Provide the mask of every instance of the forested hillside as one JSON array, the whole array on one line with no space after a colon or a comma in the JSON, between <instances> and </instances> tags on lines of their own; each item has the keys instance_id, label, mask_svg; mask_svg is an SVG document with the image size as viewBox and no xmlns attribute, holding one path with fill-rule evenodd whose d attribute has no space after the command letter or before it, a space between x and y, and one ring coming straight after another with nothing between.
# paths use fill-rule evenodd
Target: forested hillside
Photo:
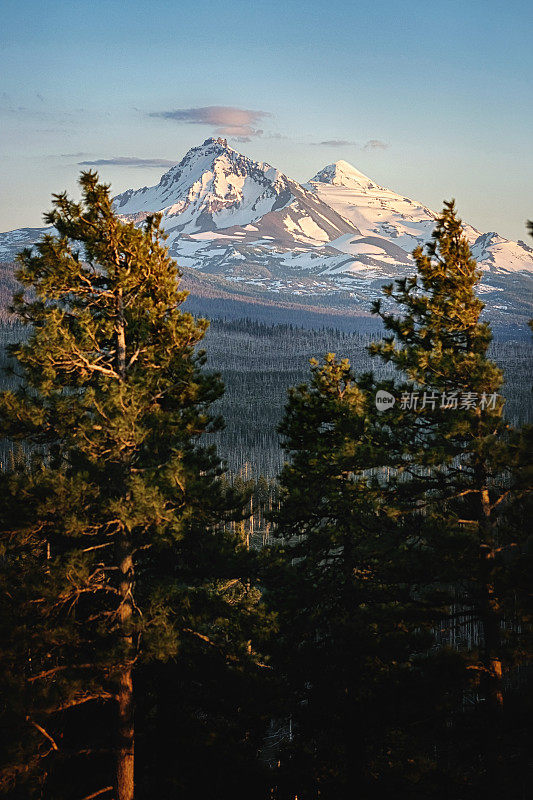
<instances>
[{"instance_id":1,"label":"forested hillside","mask_svg":"<svg viewBox=\"0 0 533 800\"><path fill-rule=\"evenodd\" d=\"M288 325L269 326L246 320L227 322L214 319L206 338L209 367L221 371L226 388L225 394L217 405L226 422L226 429L217 436L221 452L227 458L232 471L237 471L248 462L254 474L276 475L283 460L276 429L282 417L287 398L287 389L308 379L309 359L331 352L349 359L356 373L373 370L380 377L393 377L392 367L380 364L367 353L368 344L378 338L377 334L361 333L347 333L332 329L310 330ZM528 341L496 340L491 345L491 356L505 371L504 392L508 419L516 425L532 419L531 390L533 382L532 346Z\"/></svg>"},{"instance_id":2,"label":"forested hillside","mask_svg":"<svg viewBox=\"0 0 533 800\"><path fill-rule=\"evenodd\" d=\"M289 324L270 325L249 319L227 320L217 318L212 321L205 340L209 369L221 372L225 386L225 395L215 404L225 421L225 430L213 436L234 474L247 465L250 475L276 476L283 461L277 430L286 402L288 388L308 380L309 359L331 352L349 359L355 372L374 371L380 377L393 377L393 367L382 365L370 357L367 347L379 334L366 332L369 326L366 319L361 320L362 333L341 331L333 328L309 329ZM533 347L525 337L519 340L496 338L491 345L490 355L505 372L504 395L506 399L506 416L513 424L519 425L532 419L531 393L533 384ZM2 374L0 380L2 388L11 385L15 377L5 372L7 361L5 345L25 337L25 329L17 325L2 325L0 331Z\"/></svg>"}]
</instances>

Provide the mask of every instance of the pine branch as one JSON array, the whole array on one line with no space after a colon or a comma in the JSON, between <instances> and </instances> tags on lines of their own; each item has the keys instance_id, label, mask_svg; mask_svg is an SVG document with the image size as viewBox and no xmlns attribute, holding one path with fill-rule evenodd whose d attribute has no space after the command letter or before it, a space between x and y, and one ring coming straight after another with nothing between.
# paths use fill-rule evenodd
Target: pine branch
<instances>
[{"instance_id":1,"label":"pine branch","mask_svg":"<svg viewBox=\"0 0 533 800\"><path fill-rule=\"evenodd\" d=\"M103 794L113 790L113 786L108 786L101 789L99 790L94 792L89 795L87 795L81 800L92 800L97 797L102 795Z\"/></svg>"},{"instance_id":2,"label":"pine branch","mask_svg":"<svg viewBox=\"0 0 533 800\"><path fill-rule=\"evenodd\" d=\"M117 701L117 694L102 690L101 692L93 693L88 693L57 706L48 707L41 712L47 715L52 715L63 712L63 711L83 705L89 702L98 701L103 701L105 702L110 700Z\"/></svg>"},{"instance_id":3,"label":"pine branch","mask_svg":"<svg viewBox=\"0 0 533 800\"><path fill-rule=\"evenodd\" d=\"M27 679L29 683L53 676L58 673L66 670L75 669L91 669L100 667L95 663L85 663L83 664L74 664L57 666L55 667L32 676Z\"/></svg>"},{"instance_id":4,"label":"pine branch","mask_svg":"<svg viewBox=\"0 0 533 800\"><path fill-rule=\"evenodd\" d=\"M51 749L55 751L60 750L57 744L51 735L40 725L33 720L27 715L26 719L29 723L31 725L39 731L51 744Z\"/></svg>"}]
</instances>

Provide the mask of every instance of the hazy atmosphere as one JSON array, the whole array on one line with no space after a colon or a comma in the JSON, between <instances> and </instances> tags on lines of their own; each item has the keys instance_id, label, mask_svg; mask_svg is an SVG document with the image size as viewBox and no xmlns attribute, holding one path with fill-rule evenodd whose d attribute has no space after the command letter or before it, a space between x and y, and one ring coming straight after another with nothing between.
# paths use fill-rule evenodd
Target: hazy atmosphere
<instances>
[{"instance_id":1,"label":"hazy atmosphere","mask_svg":"<svg viewBox=\"0 0 533 800\"><path fill-rule=\"evenodd\" d=\"M253 4L238 1L189 3L156 0L152 3L108 1L43 3L8 0L2 4L1 183L0 230L39 225L51 193L66 188L73 192L80 167L93 163L115 191L155 184L169 163L178 162L190 147L213 135L228 136L230 144L252 158L267 161L298 181L306 181L325 164L343 158L380 183L438 210L444 198L455 196L462 215L480 231L496 231L513 240L523 239L532 185L531 133L533 128L531 101L532 35L531 12L528 2L416 2L276 2Z\"/></svg>"},{"instance_id":2,"label":"hazy atmosphere","mask_svg":"<svg viewBox=\"0 0 533 800\"><path fill-rule=\"evenodd\" d=\"M532 3L302 0L192 2L91 0L7 1L1 7L0 177L0 799L19 800L529 800L531 793L532 646L533 386Z\"/></svg>"}]
</instances>

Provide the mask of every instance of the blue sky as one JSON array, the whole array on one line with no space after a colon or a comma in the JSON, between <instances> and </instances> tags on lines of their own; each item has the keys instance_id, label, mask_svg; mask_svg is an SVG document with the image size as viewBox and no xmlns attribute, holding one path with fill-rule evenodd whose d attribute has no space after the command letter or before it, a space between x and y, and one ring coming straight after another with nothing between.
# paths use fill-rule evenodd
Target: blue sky
<instances>
[{"instance_id":1,"label":"blue sky","mask_svg":"<svg viewBox=\"0 0 533 800\"><path fill-rule=\"evenodd\" d=\"M482 231L494 230L513 239L526 239L524 220L533 216L533 108L531 91L533 18L529 2L422 2L418 0L366 2L279 0L257 3L234 0L195 3L164 0L119 2L111 0L37 2L4 0L2 6L0 115L0 230L41 223L41 213L49 207L51 193L67 189L74 194L81 161L108 161L97 168L115 191L156 183L168 162L179 161L188 149L216 133L227 132L231 145L254 158L268 161L298 180L306 180L326 164L343 158L384 185L439 210L444 198L456 197L461 216Z\"/></svg>"}]
</instances>

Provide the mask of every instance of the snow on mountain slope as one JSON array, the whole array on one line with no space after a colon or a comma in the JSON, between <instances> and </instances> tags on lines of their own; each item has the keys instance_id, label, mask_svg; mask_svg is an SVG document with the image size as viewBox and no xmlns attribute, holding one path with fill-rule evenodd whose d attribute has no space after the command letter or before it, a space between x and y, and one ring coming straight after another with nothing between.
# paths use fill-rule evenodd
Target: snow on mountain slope
<instances>
[{"instance_id":1,"label":"snow on mountain slope","mask_svg":"<svg viewBox=\"0 0 533 800\"><path fill-rule=\"evenodd\" d=\"M208 139L199 147L191 149L180 163L163 175L158 185L135 190L131 189L115 198L115 207L121 215L139 215L157 211L163 212L167 229L183 232L195 232L245 224L261 217L266 213L287 204L293 199L288 180L282 173L267 164L253 161L229 148L225 139Z\"/></svg>"},{"instance_id":2,"label":"snow on mountain slope","mask_svg":"<svg viewBox=\"0 0 533 800\"><path fill-rule=\"evenodd\" d=\"M33 228L28 227L0 233L0 261L10 262L22 249L31 245L38 241L46 230L51 230L48 228Z\"/></svg>"},{"instance_id":3,"label":"snow on mountain slope","mask_svg":"<svg viewBox=\"0 0 533 800\"><path fill-rule=\"evenodd\" d=\"M359 171L351 164L343 160L340 160L325 167L311 179L314 182L320 182L335 186L341 186L345 188L349 188L369 190L381 188L374 181Z\"/></svg>"},{"instance_id":4,"label":"snow on mountain slope","mask_svg":"<svg viewBox=\"0 0 533 800\"><path fill-rule=\"evenodd\" d=\"M137 190L129 190L114 199L115 208L123 216L137 220L154 211L162 211L165 231L173 238L177 235L194 235L205 232L247 226L261 220L261 228L249 228L246 234L248 239L255 238L247 234L257 232L283 239L300 238L304 241L327 241L352 227L339 217L335 211L325 205L313 194L267 163L253 161L229 147L226 140L210 138L198 147L191 149L179 164L163 175L158 185Z\"/></svg>"},{"instance_id":5,"label":"snow on mountain slope","mask_svg":"<svg viewBox=\"0 0 533 800\"><path fill-rule=\"evenodd\" d=\"M379 185L343 160L327 166L311 179L308 185L315 191L318 197L359 228L362 238L343 237L330 242L331 246L355 256L368 256L380 258L387 262L391 259L408 264L412 262L411 254L414 248L429 241L435 225L435 213L425 206ZM483 234L468 224L463 225L474 255L484 270L511 272L518 270L533 270L533 249L521 242L517 243L505 239L494 233Z\"/></svg>"},{"instance_id":6,"label":"snow on mountain slope","mask_svg":"<svg viewBox=\"0 0 533 800\"><path fill-rule=\"evenodd\" d=\"M496 271L516 271L533 269L533 248L521 241L515 243L500 236L494 232L479 234L476 240L471 242L472 254L484 268L494 269Z\"/></svg>"},{"instance_id":7,"label":"snow on mountain slope","mask_svg":"<svg viewBox=\"0 0 533 800\"><path fill-rule=\"evenodd\" d=\"M156 186L129 190L114 198L115 208L124 218L139 224L148 214L161 211L171 253L182 267L209 274L242 291L276 300L305 296L305 302L346 308L350 311L368 311L371 301L380 296L382 283L414 273L413 248L430 240L435 224L435 213L428 207L383 187L343 160L325 167L303 186L267 163L254 161L229 147L225 139L210 139L189 151L178 165L166 172ZM502 316L532 314L528 305L533 279L533 249L522 242L514 243L494 233L483 234L466 224L465 231L484 274L480 290L491 314ZM22 229L0 235L0 259L9 260L18 249L37 240L44 229Z\"/></svg>"}]
</instances>

